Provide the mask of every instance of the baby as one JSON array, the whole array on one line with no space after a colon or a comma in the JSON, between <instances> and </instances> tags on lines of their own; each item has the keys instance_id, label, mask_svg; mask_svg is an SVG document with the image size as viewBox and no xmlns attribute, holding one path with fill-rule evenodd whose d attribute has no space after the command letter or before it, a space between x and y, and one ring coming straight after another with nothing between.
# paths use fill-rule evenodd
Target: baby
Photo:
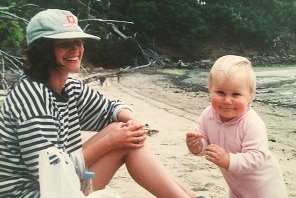
<instances>
[{"instance_id":1,"label":"baby","mask_svg":"<svg viewBox=\"0 0 296 198\"><path fill-rule=\"evenodd\" d=\"M204 155L207 160L212 162L219 167L229 187L229 198L241 197L246 198L264 198L279 197L283 198L287 197L287 193L278 161L271 153L268 147L268 140L265 124L256 112L251 108L251 104L255 96L256 88L256 77L250 61L244 57L232 55L226 55L218 59L213 66L208 77L208 87L211 99L211 105L204 110L199 118L198 124L194 132L188 132L186 135L186 143L189 151L195 155L201 156Z\"/></svg>"}]
</instances>

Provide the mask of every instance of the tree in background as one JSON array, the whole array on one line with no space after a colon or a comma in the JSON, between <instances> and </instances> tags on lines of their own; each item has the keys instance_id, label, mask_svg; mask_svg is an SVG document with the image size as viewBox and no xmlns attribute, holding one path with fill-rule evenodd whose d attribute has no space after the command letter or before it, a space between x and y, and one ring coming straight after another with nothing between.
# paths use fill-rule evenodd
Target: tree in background
<instances>
[{"instance_id":1,"label":"tree in background","mask_svg":"<svg viewBox=\"0 0 296 198\"><path fill-rule=\"evenodd\" d=\"M101 36L104 44L108 45L108 40L112 44L124 43L125 38L134 39L138 42L163 54L168 54L170 58L185 59L191 57L191 60L197 60L220 55L221 54L212 54L215 50L221 53L232 52L236 52L246 56L247 51L253 51L257 53L294 53L295 49L292 44L295 43L296 20L295 22L296 4L295 0L226 0L222 1L218 0L148 0L99 0L90 0L86 1L74 0L57 0L41 2L36 0L23 0L19 1L11 0L1 0L0 5L0 30L2 42L2 46L18 46L24 38L24 21L4 18L3 9L8 9L4 11L27 20L40 10L48 8L57 8L70 10L82 20L80 22L87 32ZM134 23L111 23L99 21L94 19L126 21ZM114 31L115 27L127 37L121 37ZM117 53L125 51L125 48L120 49L113 46Z\"/></svg>"},{"instance_id":2,"label":"tree in background","mask_svg":"<svg viewBox=\"0 0 296 198\"><path fill-rule=\"evenodd\" d=\"M137 33L137 39L150 47L156 46L161 48L165 51L166 48L178 50L179 57L180 56L192 53L195 59L211 57L211 52L216 45L222 52L225 48L238 53L243 53L250 50L268 53L268 49L276 52L279 47L279 43L284 43L288 35L290 35L290 39L295 36L295 21L292 16L296 13L295 1L277 0L207 0L203 1L195 0L174 0L176 1L164 0L160 1L154 0L125 0L121 1L111 0L103 0L102 2L109 5L106 16L110 18L132 21L136 23L129 29ZM286 53L291 53L295 49L286 48ZM208 52L207 50L208 45L212 45ZM291 43L290 41L285 43Z\"/></svg>"},{"instance_id":3,"label":"tree in background","mask_svg":"<svg viewBox=\"0 0 296 198\"><path fill-rule=\"evenodd\" d=\"M27 22L26 20L18 16L18 10L14 10L15 3L7 0L0 3L0 36L1 34L0 40L1 46L4 46L19 47L21 43L24 39L23 27L21 27L22 24Z\"/></svg>"}]
</instances>

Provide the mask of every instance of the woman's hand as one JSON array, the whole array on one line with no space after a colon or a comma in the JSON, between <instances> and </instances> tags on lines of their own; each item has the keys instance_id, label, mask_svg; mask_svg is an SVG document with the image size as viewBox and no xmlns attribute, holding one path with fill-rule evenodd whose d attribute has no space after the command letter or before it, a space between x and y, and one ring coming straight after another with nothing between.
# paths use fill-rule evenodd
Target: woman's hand
<instances>
[{"instance_id":1,"label":"woman's hand","mask_svg":"<svg viewBox=\"0 0 296 198\"><path fill-rule=\"evenodd\" d=\"M187 132L186 135L186 143L188 148L191 153L195 154L199 154L201 152L203 144L202 143L201 138L202 140L202 135L195 132Z\"/></svg>"},{"instance_id":2,"label":"woman's hand","mask_svg":"<svg viewBox=\"0 0 296 198\"><path fill-rule=\"evenodd\" d=\"M140 129L143 129L144 127L145 126L138 121L139 120L134 119L133 120L129 120L126 122L127 126L133 128L134 129L138 129L136 130Z\"/></svg>"},{"instance_id":3,"label":"woman's hand","mask_svg":"<svg viewBox=\"0 0 296 198\"><path fill-rule=\"evenodd\" d=\"M125 123L123 122L115 122L110 124L97 133L86 141L83 145L83 152L85 163L88 166L92 164L101 157L105 154L109 152L114 150L129 149L137 149L143 147L146 139L147 130L144 130L143 125L138 122L134 121L129 121Z\"/></svg>"},{"instance_id":4,"label":"woman's hand","mask_svg":"<svg viewBox=\"0 0 296 198\"><path fill-rule=\"evenodd\" d=\"M227 170L228 170L229 166L230 156L229 158L229 153L226 152L224 148L223 148L218 145L214 144L209 144L211 145L208 145L205 152L206 156L205 158L210 161L214 163L218 166Z\"/></svg>"},{"instance_id":5,"label":"woman's hand","mask_svg":"<svg viewBox=\"0 0 296 198\"><path fill-rule=\"evenodd\" d=\"M132 148L139 148L143 147L146 139L146 135L147 131L143 127L143 125L136 121L132 120L131 120L126 123L120 122L115 122L110 124L102 130L107 132L105 138L109 138L104 140L110 145L108 146L112 147L113 149Z\"/></svg>"}]
</instances>

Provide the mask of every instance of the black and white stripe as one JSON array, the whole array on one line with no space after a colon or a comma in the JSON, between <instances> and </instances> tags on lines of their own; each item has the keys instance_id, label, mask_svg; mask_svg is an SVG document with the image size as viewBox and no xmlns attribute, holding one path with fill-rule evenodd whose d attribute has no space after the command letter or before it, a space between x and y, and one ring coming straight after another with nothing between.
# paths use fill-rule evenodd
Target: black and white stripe
<instances>
[{"instance_id":1,"label":"black and white stripe","mask_svg":"<svg viewBox=\"0 0 296 198\"><path fill-rule=\"evenodd\" d=\"M119 101L110 101L98 92L83 84L77 80L69 78L64 88L64 97L58 94L42 83L34 81L27 77L23 77L15 89L9 94L1 107L0 118L0 197L39 197L38 168L38 153L42 150L49 147L57 147L70 154L82 147L80 130L87 130L98 131L110 123L116 120L117 113L123 108L128 108Z\"/></svg>"}]
</instances>

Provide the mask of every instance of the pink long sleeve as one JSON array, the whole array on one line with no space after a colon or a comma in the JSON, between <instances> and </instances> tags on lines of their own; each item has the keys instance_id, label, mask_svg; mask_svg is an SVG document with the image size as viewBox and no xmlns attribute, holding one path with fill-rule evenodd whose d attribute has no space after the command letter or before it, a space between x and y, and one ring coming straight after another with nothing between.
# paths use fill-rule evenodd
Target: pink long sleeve
<instances>
[{"instance_id":1,"label":"pink long sleeve","mask_svg":"<svg viewBox=\"0 0 296 198\"><path fill-rule=\"evenodd\" d=\"M211 106L210 106L204 110L204 111L200 117L199 122L195 130L200 133L205 137L204 141L204 145L211 144L217 144L224 148L230 155L230 165L228 170L220 168L223 175L230 188L230 197L258 197L262 198L273 197L287 197L286 189L284 184L282 175L279 164L269 150L266 128L265 124L255 111L251 109L239 118L224 123L220 120L219 116Z\"/></svg>"}]
</instances>

